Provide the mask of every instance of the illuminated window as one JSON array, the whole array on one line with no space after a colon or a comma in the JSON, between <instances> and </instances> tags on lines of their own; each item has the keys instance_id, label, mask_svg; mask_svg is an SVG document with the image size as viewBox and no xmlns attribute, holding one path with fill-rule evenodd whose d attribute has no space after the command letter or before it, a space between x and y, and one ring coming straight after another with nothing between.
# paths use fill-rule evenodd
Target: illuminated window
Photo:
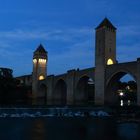
<instances>
[{"instance_id":1,"label":"illuminated window","mask_svg":"<svg viewBox=\"0 0 140 140\"><path fill-rule=\"evenodd\" d=\"M37 59L33 59L33 63L37 63Z\"/></svg>"},{"instance_id":2,"label":"illuminated window","mask_svg":"<svg viewBox=\"0 0 140 140\"><path fill-rule=\"evenodd\" d=\"M112 59L108 59L107 64L108 65L112 65L113 63Z\"/></svg>"},{"instance_id":3,"label":"illuminated window","mask_svg":"<svg viewBox=\"0 0 140 140\"><path fill-rule=\"evenodd\" d=\"M39 63L46 63L46 59L39 59Z\"/></svg>"},{"instance_id":4,"label":"illuminated window","mask_svg":"<svg viewBox=\"0 0 140 140\"><path fill-rule=\"evenodd\" d=\"M44 80L45 79L43 75L41 75L40 77L39 75L39 80Z\"/></svg>"}]
</instances>

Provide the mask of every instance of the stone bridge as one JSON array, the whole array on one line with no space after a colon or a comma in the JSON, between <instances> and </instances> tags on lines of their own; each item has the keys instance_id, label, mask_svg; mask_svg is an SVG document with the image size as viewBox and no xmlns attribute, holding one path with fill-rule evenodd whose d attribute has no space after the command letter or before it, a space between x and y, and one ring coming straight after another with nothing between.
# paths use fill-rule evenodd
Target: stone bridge
<instances>
[{"instance_id":1,"label":"stone bridge","mask_svg":"<svg viewBox=\"0 0 140 140\"><path fill-rule=\"evenodd\" d=\"M89 69L79 70L80 69L75 70L71 70L67 71L67 73L60 75L55 75L57 76L51 75L49 77L48 75L46 79L39 82L39 89L41 89L41 87L46 87L47 91L46 90L47 94L45 93L47 95L47 103L50 104L66 104L70 105L77 104L83 104L87 103L88 99L89 98L87 94L89 94L93 95L94 97L94 77L95 69L93 68L87 68ZM90 94L89 92L88 88L92 88L91 89ZM94 101L94 100L95 99L91 100ZM45 90L43 91L45 92ZM42 86L43 85L45 86Z\"/></svg>"},{"instance_id":2,"label":"stone bridge","mask_svg":"<svg viewBox=\"0 0 140 140\"><path fill-rule=\"evenodd\" d=\"M91 103L93 104L96 102L95 93L95 89L94 85L95 81L95 68L87 68L89 69L78 70L80 69L74 70L69 70L67 73L55 76L53 75L48 76L45 80L41 80L39 83L39 91L43 91L42 88L44 88L44 93L42 94L46 94L47 104L75 105L79 105L77 104L83 105ZM122 63L117 63L112 65L108 65L106 66L105 77L105 90L104 97L105 103L110 104L114 103L115 102L117 98L116 99L115 87L118 82L124 75L129 74L133 77L137 84L137 102L139 105L140 101L140 73L140 60L138 59L137 61Z\"/></svg>"},{"instance_id":3,"label":"stone bridge","mask_svg":"<svg viewBox=\"0 0 140 140\"><path fill-rule=\"evenodd\" d=\"M130 62L120 63L116 60L116 27L106 18L96 27L95 36L95 68L89 68L81 70L77 69L78 70L70 70L63 74L59 75L53 75L47 76L47 65L48 57L47 52L41 44L34 53L33 58L33 72L31 76L32 82L31 79L32 91L32 97L35 99L41 99L39 103L43 104L42 98L45 103L53 105L82 105L91 104L102 105L106 104L110 105L112 104L116 104L118 99L118 94L116 93L118 89L118 85L120 78L124 76L125 74L129 74L133 77L136 82L137 86L137 104L140 105L140 58L137 59L137 61ZM24 81L27 81L25 77Z\"/></svg>"}]
</instances>

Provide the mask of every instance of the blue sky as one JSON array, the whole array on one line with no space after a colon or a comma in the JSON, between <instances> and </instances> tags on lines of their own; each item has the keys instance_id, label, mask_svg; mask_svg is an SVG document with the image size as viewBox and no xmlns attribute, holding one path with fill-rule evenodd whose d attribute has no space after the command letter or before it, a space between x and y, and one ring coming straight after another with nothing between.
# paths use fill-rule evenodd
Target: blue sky
<instances>
[{"instance_id":1,"label":"blue sky","mask_svg":"<svg viewBox=\"0 0 140 140\"><path fill-rule=\"evenodd\" d=\"M108 17L111 21L117 28L117 60L120 62L131 61L135 61L137 57L140 57L140 1L138 0L70 0L0 0L0 67L7 67L12 68L14 72L14 76L18 76L27 74L31 74L32 70L32 58L33 52L41 42L45 48L48 52L49 61L48 62L48 74L60 74L65 72L70 69L78 68L82 69L94 66L95 28L103 19L104 17Z\"/></svg>"}]
</instances>

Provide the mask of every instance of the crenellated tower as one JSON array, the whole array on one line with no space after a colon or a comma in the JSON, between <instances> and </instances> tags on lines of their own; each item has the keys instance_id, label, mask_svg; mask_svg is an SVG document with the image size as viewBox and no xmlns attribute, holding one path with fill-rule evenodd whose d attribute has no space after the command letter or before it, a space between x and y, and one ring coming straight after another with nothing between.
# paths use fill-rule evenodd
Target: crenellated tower
<instances>
[{"instance_id":1,"label":"crenellated tower","mask_svg":"<svg viewBox=\"0 0 140 140\"><path fill-rule=\"evenodd\" d=\"M34 50L33 59L33 66L32 81L32 94L34 99L35 97L35 99L40 97L38 90L39 89L38 84L40 80L42 80L46 79L47 73L47 66L48 58L47 54L48 54L46 50L44 48L42 44L41 43L35 51Z\"/></svg>"}]
</instances>

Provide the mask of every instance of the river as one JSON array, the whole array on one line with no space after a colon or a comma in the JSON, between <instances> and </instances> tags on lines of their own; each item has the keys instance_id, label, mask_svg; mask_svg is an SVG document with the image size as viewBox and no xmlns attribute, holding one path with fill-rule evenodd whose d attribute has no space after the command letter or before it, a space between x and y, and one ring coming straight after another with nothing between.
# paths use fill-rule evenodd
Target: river
<instances>
[{"instance_id":1,"label":"river","mask_svg":"<svg viewBox=\"0 0 140 140\"><path fill-rule=\"evenodd\" d=\"M132 122L118 123L115 119L111 118L103 118L81 117L50 117L43 117L31 118L27 117L17 118L12 118L9 117L5 118L0 118L0 140L139 140L140 138L140 124Z\"/></svg>"}]
</instances>

